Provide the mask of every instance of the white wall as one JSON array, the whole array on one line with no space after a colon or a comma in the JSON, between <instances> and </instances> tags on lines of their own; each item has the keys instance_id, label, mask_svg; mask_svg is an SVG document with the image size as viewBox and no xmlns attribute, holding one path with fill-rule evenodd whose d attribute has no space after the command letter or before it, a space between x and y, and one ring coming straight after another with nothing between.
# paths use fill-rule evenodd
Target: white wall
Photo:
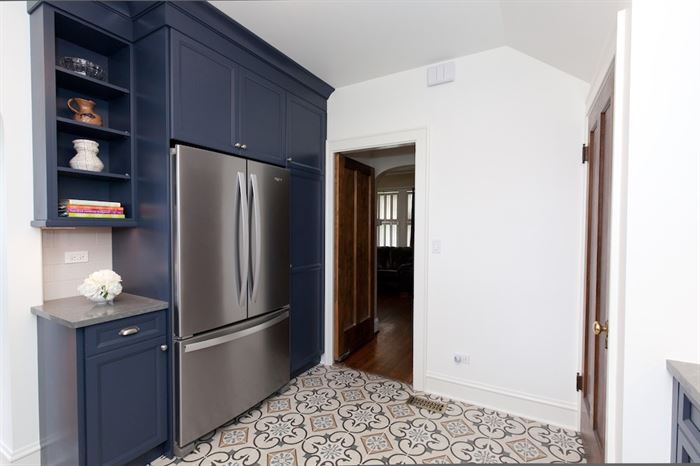
<instances>
[{"instance_id":1,"label":"white wall","mask_svg":"<svg viewBox=\"0 0 700 466\"><path fill-rule=\"evenodd\" d=\"M581 175L580 150L584 137L586 83L512 49L504 47L456 60L456 82L427 89L425 67L403 72L335 90L328 103L328 141L423 127L428 129L428 219L430 239L442 241L442 254L428 258L426 388L431 391L570 427L577 426L577 393L573 390L579 350L580 287L583 183ZM454 365L453 352L470 354L471 365Z\"/></svg>"},{"instance_id":2,"label":"white wall","mask_svg":"<svg viewBox=\"0 0 700 466\"><path fill-rule=\"evenodd\" d=\"M2 273L0 279L0 391L0 456L27 464L38 463L38 422L36 328L35 319L30 313L30 306L42 303L41 231L30 227L33 211L33 191L29 27L29 19L24 2L0 2L0 178L0 228L3 236L0 240Z\"/></svg>"},{"instance_id":3,"label":"white wall","mask_svg":"<svg viewBox=\"0 0 700 466\"><path fill-rule=\"evenodd\" d=\"M671 378L665 369L666 358L700 363L700 27L700 1L689 0L660 2L636 1L631 12L631 65L630 78L627 236L626 241L625 326L622 423L622 462L668 462L670 458L671 422Z\"/></svg>"}]
</instances>

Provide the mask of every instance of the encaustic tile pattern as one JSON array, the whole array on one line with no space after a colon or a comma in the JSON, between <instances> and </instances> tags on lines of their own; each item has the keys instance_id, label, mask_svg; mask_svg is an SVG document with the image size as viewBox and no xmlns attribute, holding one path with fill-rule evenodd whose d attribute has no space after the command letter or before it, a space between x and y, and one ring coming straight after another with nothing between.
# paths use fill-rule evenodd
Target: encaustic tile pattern
<instances>
[{"instance_id":1,"label":"encaustic tile pattern","mask_svg":"<svg viewBox=\"0 0 700 466\"><path fill-rule=\"evenodd\" d=\"M282 390L222 427L198 439L194 452L181 459L158 458L151 466L181 465L204 466L304 466L368 464L541 463L586 462L580 435L576 432L492 410L416 392L409 385L341 366L326 366L320 365L295 378ZM440 414L405 403L412 394L447 403L445 412Z\"/></svg>"}]
</instances>

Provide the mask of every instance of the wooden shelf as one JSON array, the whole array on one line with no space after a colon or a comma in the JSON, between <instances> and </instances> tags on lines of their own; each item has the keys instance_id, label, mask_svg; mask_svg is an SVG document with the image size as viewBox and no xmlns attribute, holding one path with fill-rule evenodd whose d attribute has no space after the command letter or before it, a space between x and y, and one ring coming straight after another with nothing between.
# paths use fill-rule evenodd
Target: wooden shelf
<instances>
[{"instance_id":1,"label":"wooden shelf","mask_svg":"<svg viewBox=\"0 0 700 466\"><path fill-rule=\"evenodd\" d=\"M133 227L137 225L136 221L130 218L122 219L79 218L71 218L63 217L63 218L43 220L34 220L30 223L32 227L45 228L72 228L95 227Z\"/></svg>"},{"instance_id":2,"label":"wooden shelf","mask_svg":"<svg viewBox=\"0 0 700 466\"><path fill-rule=\"evenodd\" d=\"M97 126L75 121L64 117L57 117L57 126L60 131L65 131L92 138L105 139L112 139L125 138L130 136L130 132Z\"/></svg>"},{"instance_id":3,"label":"wooden shelf","mask_svg":"<svg viewBox=\"0 0 700 466\"><path fill-rule=\"evenodd\" d=\"M129 90L125 88L103 81L76 73L60 66L56 66L56 80L57 86L72 90L77 92L84 93L92 97L106 99L110 99L129 94Z\"/></svg>"},{"instance_id":4,"label":"wooden shelf","mask_svg":"<svg viewBox=\"0 0 700 466\"><path fill-rule=\"evenodd\" d=\"M85 170L75 169L67 167L58 167L57 170L59 175L76 177L85 178L102 179L109 180L121 180L125 181L131 179L130 175L126 174L120 174L104 172L96 172Z\"/></svg>"}]
</instances>

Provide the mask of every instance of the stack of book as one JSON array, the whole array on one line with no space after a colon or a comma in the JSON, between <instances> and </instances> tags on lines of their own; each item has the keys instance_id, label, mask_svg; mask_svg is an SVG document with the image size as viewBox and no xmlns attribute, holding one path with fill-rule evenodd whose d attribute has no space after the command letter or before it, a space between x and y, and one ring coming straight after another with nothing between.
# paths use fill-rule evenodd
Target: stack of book
<instances>
[{"instance_id":1,"label":"stack of book","mask_svg":"<svg viewBox=\"0 0 700 466\"><path fill-rule=\"evenodd\" d=\"M63 199L59 205L59 215L63 217L78 218L94 218L117 219L125 219L124 209L119 202L100 201L76 199Z\"/></svg>"}]
</instances>

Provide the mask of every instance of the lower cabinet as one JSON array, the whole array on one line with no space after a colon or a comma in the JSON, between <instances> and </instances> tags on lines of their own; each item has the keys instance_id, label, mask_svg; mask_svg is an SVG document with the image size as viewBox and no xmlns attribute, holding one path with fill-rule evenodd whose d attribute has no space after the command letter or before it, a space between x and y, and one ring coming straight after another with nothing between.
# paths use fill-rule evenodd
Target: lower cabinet
<instances>
[{"instance_id":1,"label":"lower cabinet","mask_svg":"<svg viewBox=\"0 0 700 466\"><path fill-rule=\"evenodd\" d=\"M161 349L167 349L164 336L88 358L85 365L85 404L87 465L121 465L165 441L167 436L167 383L167 353Z\"/></svg>"},{"instance_id":2,"label":"lower cabinet","mask_svg":"<svg viewBox=\"0 0 700 466\"><path fill-rule=\"evenodd\" d=\"M37 319L39 343L40 426L42 450L42 465L102 465L117 466L136 461L144 464L163 453L168 431L168 353L165 310L150 313L77 329L68 328L51 320Z\"/></svg>"}]
</instances>

